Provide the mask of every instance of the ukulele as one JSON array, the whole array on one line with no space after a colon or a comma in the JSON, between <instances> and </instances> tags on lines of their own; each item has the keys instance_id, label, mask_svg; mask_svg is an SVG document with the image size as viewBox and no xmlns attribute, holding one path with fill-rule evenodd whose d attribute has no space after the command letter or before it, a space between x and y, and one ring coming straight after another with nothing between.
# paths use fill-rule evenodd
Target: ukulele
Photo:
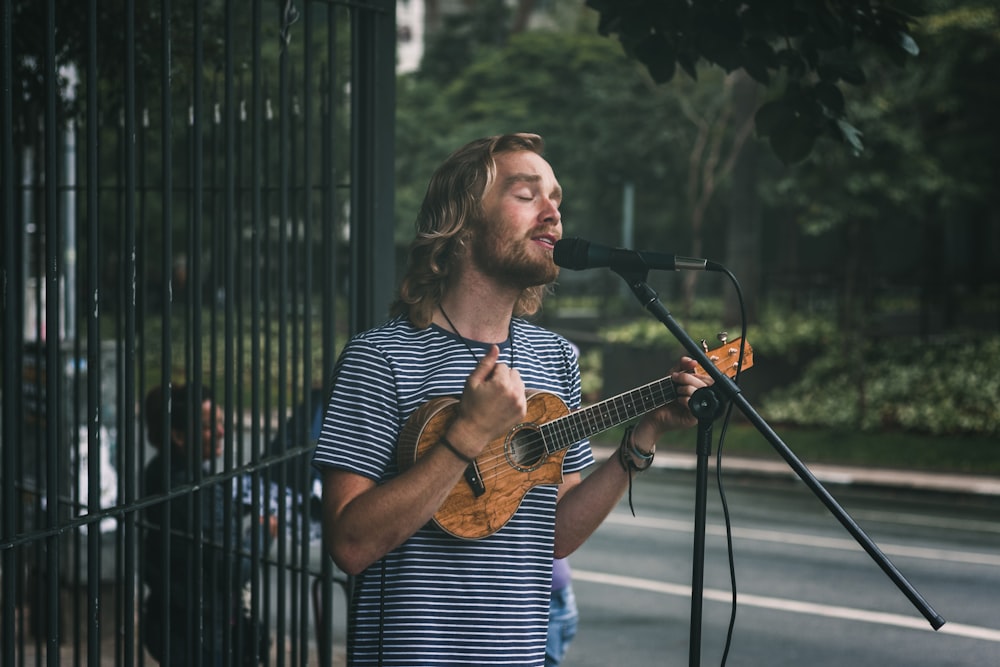
<instances>
[{"instance_id":1,"label":"ukulele","mask_svg":"<svg viewBox=\"0 0 1000 667\"><path fill-rule=\"evenodd\" d=\"M584 408L571 412L559 397L544 391L527 391L527 411L525 421L512 427L506 435L490 442L467 468L463 480L458 482L434 515L433 520L443 531L462 539L479 539L489 536L504 526L517 510L526 493L536 485L562 483L562 462L567 449L574 444L674 401L677 397L675 386L669 376ZM427 450L436 445L455 417L459 398L453 395L432 399L420 406L409 418L401 431L397 455L401 470L409 469ZM706 353L717 368L730 378L738 372L741 340L737 339ZM753 350L748 344L744 346L742 368L747 369L753 365ZM695 373L706 375L700 367Z\"/></svg>"}]
</instances>

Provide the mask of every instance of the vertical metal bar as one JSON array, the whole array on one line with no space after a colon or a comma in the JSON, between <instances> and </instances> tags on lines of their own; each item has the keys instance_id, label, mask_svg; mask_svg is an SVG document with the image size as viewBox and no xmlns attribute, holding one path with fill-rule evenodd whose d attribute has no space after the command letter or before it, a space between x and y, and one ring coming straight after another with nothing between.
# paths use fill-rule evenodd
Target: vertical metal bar
<instances>
[{"instance_id":1,"label":"vertical metal bar","mask_svg":"<svg viewBox=\"0 0 1000 667\"><path fill-rule=\"evenodd\" d=\"M291 18L287 12L294 11L292 4L279 5L281 32L279 63L278 97L279 101L278 181L278 297L274 304L279 308L278 319L278 412L282 415L286 401L287 373L288 289L288 240L287 229L292 223L290 212L290 171L292 160L292 148L290 136L290 127L292 118L290 61ZM278 612L276 628L279 665L283 664L287 634L286 613L287 596L285 571L287 563L287 545L285 540L279 540L277 546L277 563L278 573L277 600ZM282 465L279 469L279 489L285 488L281 476ZM278 497L280 511L284 504L284 493ZM285 516L279 515L283 524Z\"/></svg>"},{"instance_id":2,"label":"vertical metal bar","mask_svg":"<svg viewBox=\"0 0 1000 667\"><path fill-rule=\"evenodd\" d=\"M314 151L313 88L315 80L312 55L314 47L312 2L306 2L304 11L303 129L303 235L301 242L302 262L301 266L302 304L301 351L303 420L294 443L298 445L309 441L314 407L312 403L312 372L308 360L312 358L312 291L313 167ZM294 473L290 478L297 481L294 490L301 498L297 524L294 536L299 546L299 573L297 591L299 603L297 608L298 628L298 643L301 653L300 665L307 664L308 655L309 601L309 527L308 520L310 471L299 456L284 465L284 469L292 469ZM282 442L288 442L286 434Z\"/></svg>"},{"instance_id":3,"label":"vertical metal bar","mask_svg":"<svg viewBox=\"0 0 1000 667\"><path fill-rule=\"evenodd\" d=\"M61 420L62 365L60 361L60 266L61 236L59 232L58 201L56 114L58 80L55 56L55 1L47 0L45 14L46 28L44 84L45 88L44 129L44 171L46 175L44 186L45 274L45 419L46 485L45 526L54 532L46 540L46 570L47 662L54 667L59 663L60 626L60 534L54 530L59 526L59 515L62 510L60 488L63 482L60 443L64 435Z\"/></svg>"},{"instance_id":4,"label":"vertical metal bar","mask_svg":"<svg viewBox=\"0 0 1000 667\"><path fill-rule=\"evenodd\" d=\"M170 424L172 411L185 409L185 407L172 404L173 342L172 336L174 315L173 290L173 259L174 251L173 236L170 220L161 210L160 225L160 261L161 285L160 308L161 338L160 342L161 364L160 380L163 386L166 408L163 413L166 424ZM175 658L172 652L173 642L166 639L177 633L187 629L175 628L170 610L174 602L173 598L172 571L169 565L183 551L175 546L174 533L169 527L173 526L175 512L188 511L186 505L166 499L161 501L164 506L157 529L163 534L163 562L166 566L166 579L159 617L163 623L163 661L170 665ZM161 454L164 459L160 488L165 489L169 498L171 490L170 470L176 465L172 459L183 454L176 453L171 444L170 428L164 425L165 436L161 444ZM147 189L145 178L148 153L143 150L141 158L143 182L141 191L143 207L142 221L151 219L146 213ZM201 609L191 600L191 613L201 615ZM163 156L161 168L169 172L167 157ZM167 198L168 194L164 189L161 193L161 199ZM142 132L144 149L145 145L146 131Z\"/></svg>"},{"instance_id":5,"label":"vertical metal bar","mask_svg":"<svg viewBox=\"0 0 1000 667\"><path fill-rule=\"evenodd\" d=\"M394 151L395 63L394 50L387 45L395 43L395 4L390 0L379 0L370 4L377 8L369 12L355 8L353 20L351 111L352 115L352 232L351 331L358 331L370 327L382 320L390 301L395 279L393 240L394 174Z\"/></svg>"},{"instance_id":6,"label":"vertical metal bar","mask_svg":"<svg viewBox=\"0 0 1000 667\"><path fill-rule=\"evenodd\" d=\"M98 201L98 115L97 48L97 0L89 0L87 11L86 98L85 102L86 116L86 219L87 225L86 288L90 303L86 309L88 357L87 394L89 513L94 514L101 510L100 454L103 444L100 437L103 421L101 411L101 371L99 261L100 219ZM100 522L92 522L88 527L87 539L88 551L88 664L98 664L100 659L102 604L111 603L101 599L102 548ZM132 632L131 625L124 628L128 634ZM121 585L125 586L125 578L121 577Z\"/></svg>"},{"instance_id":7,"label":"vertical metal bar","mask_svg":"<svg viewBox=\"0 0 1000 667\"><path fill-rule=\"evenodd\" d=\"M338 123L337 106L338 94L337 23L338 11L335 7L328 7L326 26L327 31L325 79L322 86L324 97L322 179L323 183L321 244L326 261L321 269L322 364L324 385L331 381L335 361L336 329L337 259L336 228L338 207L337 202L336 140ZM321 559L320 585L314 599L316 612L318 655L320 667L332 666L333 608L333 564L328 556Z\"/></svg>"},{"instance_id":8,"label":"vertical metal bar","mask_svg":"<svg viewBox=\"0 0 1000 667\"><path fill-rule=\"evenodd\" d=\"M232 0L227 0L225 10L223 102L223 163L224 177L223 240L226 250L223 255L223 263L225 291L225 337L227 348L224 363L227 408L233 405L232 389L235 384L235 369L230 346L235 339L235 302L238 297L236 289L236 269L233 255L229 250L236 225L236 197L235 124L234 66L235 14L237 10ZM229 434L232 429L227 428L227 457L231 456L232 441Z\"/></svg>"},{"instance_id":9,"label":"vertical metal bar","mask_svg":"<svg viewBox=\"0 0 1000 667\"><path fill-rule=\"evenodd\" d=\"M263 301L260 263L262 256L262 242L264 222L262 182L262 175L265 167L262 136L266 126L262 73L262 0L254 0L251 9L251 59L249 116L250 120L250 143L251 147L249 185L251 244L248 265L250 272L250 312L253 334L250 341L251 410L254 417L251 427L251 443L261 442L261 388L259 380L262 372L262 353L260 336L257 326L262 316L261 305ZM266 595L262 580L268 580L267 569L261 578L259 568L254 568L250 583L253 610L270 607L261 605ZM251 509L253 516L261 516L262 508L260 493L261 475L256 472L251 476L254 492ZM255 539L252 545L252 558L260 557L259 542Z\"/></svg>"},{"instance_id":10,"label":"vertical metal bar","mask_svg":"<svg viewBox=\"0 0 1000 667\"><path fill-rule=\"evenodd\" d=\"M337 190L337 163L335 159L337 144L337 115L338 93L337 23L338 10L333 6L327 8L327 29L325 76L322 85L324 108L322 123L322 224L321 243L325 260L321 268L321 287L322 375L324 384L331 381L336 358L334 351L336 343L336 305L338 256L336 250L336 229L338 205Z\"/></svg>"},{"instance_id":11,"label":"vertical metal bar","mask_svg":"<svg viewBox=\"0 0 1000 667\"><path fill-rule=\"evenodd\" d=\"M144 393L140 396L122 391L130 407L138 397L145 404L145 398L155 385L162 386L162 405L160 414L164 416L158 437L161 444L170 442L169 429L169 370L172 366L173 358L170 342L170 289L168 268L172 245L160 227L158 237L153 233L157 230L147 212L148 201L152 196L147 185L147 157L148 122L143 122L135 139L137 167L136 182L138 197L136 224L142 225L144 234L136 236L137 266L154 266L158 258L160 262L161 279L158 284L147 285L144 279L136 277L135 291L143 290L143 298L136 304L143 309L135 317L136 331L134 341L142 351L138 358L144 360L159 346L159 373L154 382L145 383L146 363L137 364L143 381L139 384ZM142 487L133 484L132 490L137 496L146 494L145 469L148 462L143 448L137 442L135 447L127 448L125 469L134 473L126 476L145 480ZM155 330L145 325L156 321L158 316L160 325L160 340L155 342ZM143 645L147 628L145 623L140 623L138 644ZM159 448L168 469L171 455L170 448ZM137 560L138 574L142 581L145 558ZM165 560L169 556L171 545L168 537L165 541ZM134 517L133 528L140 525L139 516L131 513L125 518ZM162 516L169 518L170 507L166 506ZM140 540L145 536L140 529L135 536ZM166 618L166 602L160 611ZM148 119L148 111L142 115ZM164 476L163 489L167 485ZM142 551L138 550L135 555L141 555Z\"/></svg>"},{"instance_id":12,"label":"vertical metal bar","mask_svg":"<svg viewBox=\"0 0 1000 667\"><path fill-rule=\"evenodd\" d=\"M125 444L123 448L123 503L128 507L137 497L135 477L136 465L134 441L136 432L135 413L132 407L135 396L136 340L136 271L135 252L136 248L135 181L136 153L135 149L136 115L135 85L136 79L135 28L136 21L134 0L125 2L125 23L124 132L123 151L125 176L124 199L124 236L121 275L124 288L123 311L124 329L122 363L122 397L128 409L122 410L122 435ZM130 580L136 571L137 560L136 547L137 542L136 517L135 512L126 512L124 519L124 528L121 545L124 561L124 570ZM133 633L125 632L123 654L129 665L137 653ZM123 605L123 615L129 625L135 617L133 597L126 595ZM130 582L126 587L126 593L135 585ZM169 363L170 356L167 350L165 363Z\"/></svg>"},{"instance_id":13,"label":"vertical metal bar","mask_svg":"<svg viewBox=\"0 0 1000 667\"><path fill-rule=\"evenodd\" d=\"M234 190L233 194L234 234L233 272L240 287L239 293L233 295L237 329L242 329L249 320L247 312L249 281L244 282L244 277L252 277L248 265L250 254L244 238L248 229L246 216L248 192L246 183L252 170L244 155L253 149L246 150L248 141L252 142L252 137L247 139L247 107L246 76L241 72L236 78L233 97L230 103L233 107L233 115L227 117L227 122L233 123L234 151ZM252 456L252 440L249 436L245 421L239 432L240 440L234 452L237 465L243 466ZM242 390L237 397L238 415L249 416L256 422L260 415L250 407L251 394ZM234 351L237 359L245 360L249 344L246 336L237 336ZM241 371L253 378L252 366Z\"/></svg>"},{"instance_id":14,"label":"vertical metal bar","mask_svg":"<svg viewBox=\"0 0 1000 667\"><path fill-rule=\"evenodd\" d=\"M233 468L236 426L239 420L236 408L236 370L234 362L237 334L235 305L238 298L233 246L238 240L236 229L235 133L236 115L236 106L233 89L234 83L234 69L235 9L231 1L226 3L225 33L223 112L225 205L223 213L221 234L215 236L222 240L222 264L224 272L224 344L223 365L225 413L227 421L225 430L224 465L227 470ZM225 526L229 525L235 520L232 494L227 494L223 509ZM223 630L223 654L227 665L232 644L232 628L227 625ZM232 544L232 531L227 529L224 533L224 552L229 555L241 548L241 544ZM234 580L233 559L226 557L221 575L229 582ZM216 348L214 337L214 317L212 349ZM214 378L218 369L212 368Z\"/></svg>"},{"instance_id":15,"label":"vertical metal bar","mask_svg":"<svg viewBox=\"0 0 1000 667\"><path fill-rule=\"evenodd\" d=\"M60 192L62 203L59 216L64 235L60 251L64 259L62 284L65 296L62 311L66 323L64 351L69 357L71 371L67 371L66 385L61 399L67 408L66 445L73 450L67 452L71 461L68 479L69 492L66 497L71 508L67 519L82 513L85 509L81 501L83 485L87 482L82 477L81 435L80 426L86 423L81 412L82 404L80 391L85 391L85 384L93 369L82 365L83 343L79 337L76 322L76 306L69 303L76 301L78 265L76 261L76 174L75 122L70 115L57 124L63 161L58 170ZM88 625L81 621L81 607L86 601L81 599L83 573L81 559L84 548L84 531L80 529L65 533L67 573L64 585L68 586L71 615L67 633L72 632L74 656L79 656L83 639L81 629ZM73 97L64 87L63 93L69 100ZM85 438L90 442L90 428ZM88 465L91 459L89 450L87 455Z\"/></svg>"},{"instance_id":16,"label":"vertical metal bar","mask_svg":"<svg viewBox=\"0 0 1000 667\"><path fill-rule=\"evenodd\" d=\"M11 480L21 478L15 444L21 441L19 430L23 427L21 408L23 336L23 313L22 302L24 286L23 274L17 255L23 241L15 213L13 121L12 15L10 0L1 0L0 5L0 116L0 171L4 175L0 182L3 217L2 284L4 296L0 303L0 328L3 332L2 403L0 421L2 428L0 479ZM3 610L0 632L0 663L13 666L15 653L15 614L11 613L19 603L17 593L20 548L2 550L2 572L11 574L0 578L0 604ZM13 537L17 531L17 512L14 507L18 497L14 483L5 483L0 491L0 540L5 541Z\"/></svg>"},{"instance_id":17,"label":"vertical metal bar","mask_svg":"<svg viewBox=\"0 0 1000 667\"><path fill-rule=\"evenodd\" d=\"M26 236L23 251L32 259L25 271L25 277L31 276L29 284L32 316L31 331L24 332L31 342L24 353L30 360L30 400L31 422L26 424L24 435L32 440L36 448L26 465L25 474L32 482L27 495L31 500L30 522L26 522L26 529L36 531L45 526L45 469L46 461L44 403L45 380L44 371L45 349L43 344L45 327L42 243L39 183L41 179L42 131L31 114L37 113L36 105L26 105L25 113L20 119L24 133L24 154L22 159L21 190L22 218L23 224L35 227L30 236ZM40 623L44 627L46 597L45 562L45 538L33 538L29 555L29 596ZM44 654L46 637L37 631L32 638L39 665Z\"/></svg>"},{"instance_id":18,"label":"vertical metal bar","mask_svg":"<svg viewBox=\"0 0 1000 667\"><path fill-rule=\"evenodd\" d=\"M231 286L234 290L239 286L239 291L226 297L233 299L234 314L236 331L243 330L247 321L247 301L243 278L248 257L244 243L245 206L246 194L244 184L251 170L244 163L244 149L247 139L245 135L246 117L245 76L234 73L233 89L228 105L232 110L219 120L230 126L233 145L232 200L233 252L230 258L235 284ZM251 397L245 389L246 383L240 382L241 391L235 397L237 414L240 418L239 439L233 451L234 465L244 466L253 454L252 439L248 439L248 430L244 419L248 416L256 423L261 415L248 406ZM248 347L247 336L237 336L232 350L237 360L244 360ZM221 240L223 232L221 228L216 236ZM220 258L218 263L225 265L226 259ZM217 219L222 220L225 215L220 213ZM249 369L243 369L237 373L247 373ZM223 155L225 151L216 151Z\"/></svg>"},{"instance_id":19,"label":"vertical metal bar","mask_svg":"<svg viewBox=\"0 0 1000 667\"><path fill-rule=\"evenodd\" d=\"M193 19L194 62L192 68L193 101L192 132L189 148L191 155L191 190L192 252L197 270L192 281L194 310L193 345L201 351L205 337L202 330L203 292L204 281L201 274L205 225L204 214L204 118L207 112L204 101L203 82L204 60L204 2L193 1ZM227 528L233 523L232 494L224 494L222 526L211 526L210 535L214 536L223 531L223 553L230 554L238 547L232 543L232 531ZM208 374L213 386L213 398L219 394L215 387L218 368L218 320L212 307L210 317ZM224 469L232 468L234 433L231 419L224 427ZM230 226L216 218L209 221L212 239L229 238L225 235ZM229 623L222 627L222 646L215 647L226 657L231 644ZM215 504L219 498L221 481L214 479L209 484L210 492L203 500ZM235 414L229 391L230 381L227 375L224 393L225 416ZM218 574L222 581L232 581L232 558L222 560L224 570ZM224 266L230 260L231 250L227 242L219 243ZM203 594L209 595L208 605L216 606L220 596L206 589ZM231 285L227 284L225 294L227 305L236 295L231 292ZM213 643L217 635L215 628L205 628ZM216 251L210 242L208 252L214 255ZM212 618L218 618L221 610L215 609ZM226 108L227 120L231 118L232 112ZM202 374L199 370L194 378L201 378ZM232 339L227 337L227 351ZM217 461L212 459L214 473ZM201 359L201 353L195 355L195 359Z\"/></svg>"}]
</instances>

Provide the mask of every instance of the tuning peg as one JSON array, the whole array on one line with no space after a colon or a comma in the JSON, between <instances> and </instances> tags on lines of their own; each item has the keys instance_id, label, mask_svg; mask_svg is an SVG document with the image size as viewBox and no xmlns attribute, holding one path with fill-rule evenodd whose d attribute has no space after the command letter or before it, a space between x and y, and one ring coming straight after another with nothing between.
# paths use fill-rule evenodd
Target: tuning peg
<instances>
[{"instance_id":1,"label":"tuning peg","mask_svg":"<svg viewBox=\"0 0 1000 667\"><path fill-rule=\"evenodd\" d=\"M720 331L717 335L717 339L724 345L728 342L728 332L724 331Z\"/></svg>"},{"instance_id":2,"label":"tuning peg","mask_svg":"<svg viewBox=\"0 0 1000 667\"><path fill-rule=\"evenodd\" d=\"M709 353L709 348L706 339L701 339L700 342L702 349L705 353Z\"/></svg>"}]
</instances>

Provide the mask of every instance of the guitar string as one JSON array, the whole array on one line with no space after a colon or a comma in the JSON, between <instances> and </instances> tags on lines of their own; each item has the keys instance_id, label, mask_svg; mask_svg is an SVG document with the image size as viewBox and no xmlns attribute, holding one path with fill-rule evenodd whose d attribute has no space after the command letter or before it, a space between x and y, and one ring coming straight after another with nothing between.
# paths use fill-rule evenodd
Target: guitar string
<instances>
[{"instance_id":1,"label":"guitar string","mask_svg":"<svg viewBox=\"0 0 1000 667\"><path fill-rule=\"evenodd\" d=\"M581 414L570 413L540 425L535 433L544 443L547 438L541 431L545 431L559 445L552 451L558 451L582 439L667 404L677 399L676 388L670 378L665 378L617 397L614 397L594 406L602 409L600 426L596 420L583 420L580 425L593 430L583 432L574 426ZM477 457L477 461L480 478L484 480L493 479L502 475L511 467L504 452L496 454ZM612 418L612 424L608 425L602 420ZM533 463L541 463L544 457L533 461ZM546 447L545 454L552 453ZM610 406L610 410L603 409Z\"/></svg>"},{"instance_id":2,"label":"guitar string","mask_svg":"<svg viewBox=\"0 0 1000 667\"><path fill-rule=\"evenodd\" d=\"M581 412L571 412L539 425L533 433L534 438L526 444L530 447L540 442L546 456L565 448L578 441L594 435L630 419L640 416L677 399L676 387L668 376L586 408ZM505 450L496 454L476 457L477 469L481 479L494 478L504 474L511 464ZM442 314L478 364L478 359L471 347L442 308ZM527 461L525 465L541 464L545 456ZM513 362L513 332L511 326L510 335ZM555 444L554 449L549 450L548 441Z\"/></svg>"},{"instance_id":3,"label":"guitar string","mask_svg":"<svg viewBox=\"0 0 1000 667\"><path fill-rule=\"evenodd\" d=\"M586 433L598 433L611 427L602 425L605 419L610 418L613 423L619 423L640 415L676 399L676 392L668 377L636 389L593 406L597 410L588 410L584 416L597 415L594 419L584 421L585 434L581 435L575 427L575 415L571 413L541 425L533 433L534 437L526 444L530 447L537 445L539 439L546 456L550 453L543 430L553 434L560 445L552 451L557 451L587 436ZM503 450L490 456L476 458L480 477L485 480L488 476L494 478L504 473L508 466L507 457ZM448 324L469 352L476 365L480 360L467 339L463 336L442 305L438 304L439 309ZM516 351L512 318L508 326L508 338L510 342L510 367L515 368ZM536 463L543 461L543 457L531 462ZM600 422L601 427L594 430ZM596 421L599 416L602 422Z\"/></svg>"},{"instance_id":4,"label":"guitar string","mask_svg":"<svg viewBox=\"0 0 1000 667\"><path fill-rule=\"evenodd\" d=\"M595 434L666 404L676 399L676 390L668 377L586 408L582 413L570 413L542 425L541 429L555 433L563 446ZM576 428L577 423L581 423L581 428Z\"/></svg>"},{"instance_id":5,"label":"guitar string","mask_svg":"<svg viewBox=\"0 0 1000 667\"><path fill-rule=\"evenodd\" d=\"M482 459L476 458L477 467L481 478L486 479L487 474L492 474L493 478L503 472L505 457L502 452ZM477 366L480 360L467 340L461 333L439 302L438 307L449 326L467 349ZM512 316L508 326L508 338L510 342L510 367L515 369L515 346L513 320ZM488 462L491 467L485 467Z\"/></svg>"}]
</instances>

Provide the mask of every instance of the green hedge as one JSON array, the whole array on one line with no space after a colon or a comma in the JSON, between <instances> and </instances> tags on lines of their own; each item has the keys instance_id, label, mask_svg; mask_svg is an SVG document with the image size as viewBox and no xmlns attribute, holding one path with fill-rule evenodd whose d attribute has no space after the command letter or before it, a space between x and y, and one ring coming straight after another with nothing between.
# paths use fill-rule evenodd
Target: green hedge
<instances>
[{"instance_id":1,"label":"green hedge","mask_svg":"<svg viewBox=\"0 0 1000 667\"><path fill-rule=\"evenodd\" d=\"M747 333L762 374L769 365L783 364L786 372L791 368L791 380L768 388L756 401L768 421L798 426L860 430L864 431L895 430L939 435L950 434L1000 435L1000 335L956 333L930 339L902 336L874 339L858 334L842 335L830 319L783 313L766 316L759 325L752 326ZM606 342L642 346L670 345L672 337L657 321L642 320L603 330L602 337ZM694 337L713 335L715 325L700 320L680 323ZM730 337L738 336L739 331L730 331Z\"/></svg>"},{"instance_id":2,"label":"green hedge","mask_svg":"<svg viewBox=\"0 0 1000 667\"><path fill-rule=\"evenodd\" d=\"M872 341L854 340L849 353L841 346L830 347L805 367L801 379L784 388L773 391L762 401L762 413L770 420L798 425L861 429L865 431L899 429L921 433L1000 435L1000 337L966 337L955 335L932 340L900 339Z\"/></svg>"}]
</instances>

